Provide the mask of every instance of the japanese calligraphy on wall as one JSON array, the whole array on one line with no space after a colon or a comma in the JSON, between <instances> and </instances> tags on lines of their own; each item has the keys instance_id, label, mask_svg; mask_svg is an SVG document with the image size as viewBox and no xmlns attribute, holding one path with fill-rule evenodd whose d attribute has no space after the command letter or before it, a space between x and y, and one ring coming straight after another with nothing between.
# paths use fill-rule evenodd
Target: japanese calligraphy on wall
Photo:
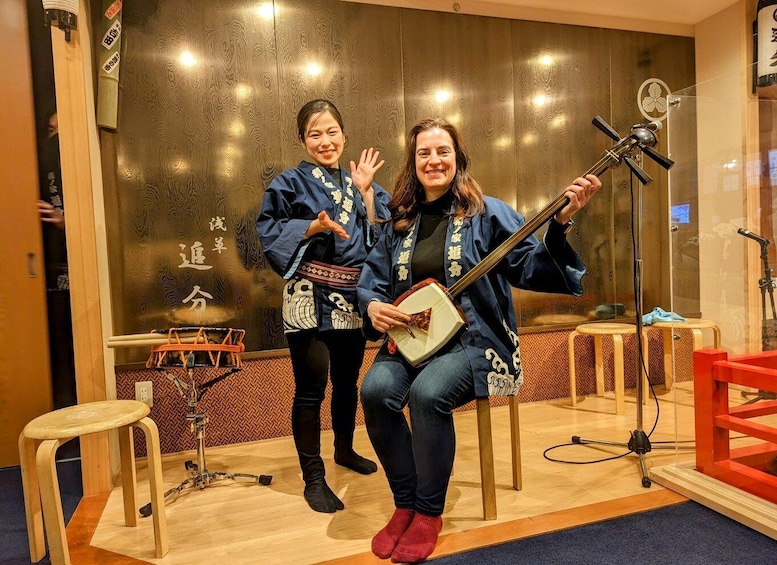
<instances>
[{"instance_id":1,"label":"japanese calligraphy on wall","mask_svg":"<svg viewBox=\"0 0 777 565\"><path fill-rule=\"evenodd\" d=\"M208 258L211 253L220 254L227 249L224 244L224 237L219 235L213 235L213 247L207 252L203 243L198 240L189 245L185 243L179 243L181 263L177 265L179 269L190 269L201 271L213 269L214 265L209 263ZM182 304L190 304L189 308L201 313L205 311L209 300L213 300L213 295L196 284L194 284L191 293L182 300ZM221 216L214 216L209 223L209 229L216 234L220 231L226 232L225 217Z\"/></svg>"}]
</instances>

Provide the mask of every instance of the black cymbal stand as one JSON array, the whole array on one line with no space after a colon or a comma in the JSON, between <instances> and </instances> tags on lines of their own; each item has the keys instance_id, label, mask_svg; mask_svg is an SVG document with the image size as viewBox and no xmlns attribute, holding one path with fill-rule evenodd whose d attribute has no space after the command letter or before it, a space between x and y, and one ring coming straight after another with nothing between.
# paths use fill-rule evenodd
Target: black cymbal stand
<instances>
[{"instance_id":1,"label":"black cymbal stand","mask_svg":"<svg viewBox=\"0 0 777 565\"><path fill-rule=\"evenodd\" d=\"M185 367L188 379L188 383L168 371L166 376L173 382L182 398L186 400L188 408L186 418L190 423L190 427L195 437L197 461L189 460L185 462L185 469L190 473L189 477L176 487L171 488L164 493L165 500L171 497L176 496L187 488L195 487L201 490L220 479L227 479L231 480L244 479L260 485L269 485L272 480L272 475L258 475L243 473L232 473L220 471L211 471L206 468L204 434L206 425L208 421L206 414L198 409L198 404L206 392L214 385L240 369L236 367L229 368L226 372L203 383L198 386L195 376L195 353L189 353L186 357ZM151 502L139 509L140 514L145 517L151 515Z\"/></svg>"},{"instance_id":2,"label":"black cymbal stand","mask_svg":"<svg viewBox=\"0 0 777 565\"><path fill-rule=\"evenodd\" d=\"M770 241L763 237L742 228L737 232L759 243L761 251L760 256L763 264L764 276L758 281L761 296L762 316L762 351L774 350L777 346L777 311L774 298L774 281L771 276L771 270L768 263L768 248ZM777 400L777 393L763 390L756 392L741 391L742 398L753 397L743 404L751 404L761 400ZM767 318L766 296L768 292L772 318Z\"/></svg>"}]
</instances>

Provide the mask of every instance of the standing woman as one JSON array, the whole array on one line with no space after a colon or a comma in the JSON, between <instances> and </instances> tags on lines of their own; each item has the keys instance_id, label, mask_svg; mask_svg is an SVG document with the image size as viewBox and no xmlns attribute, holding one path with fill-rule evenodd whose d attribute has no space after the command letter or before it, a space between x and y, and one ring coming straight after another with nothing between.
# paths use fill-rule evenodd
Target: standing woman
<instances>
[{"instance_id":1,"label":"standing woman","mask_svg":"<svg viewBox=\"0 0 777 565\"><path fill-rule=\"evenodd\" d=\"M332 385L331 417L334 434L334 458L336 463L363 474L376 472L377 464L353 452L353 440L358 399L357 382L366 344L356 300L356 286L364 260L379 235L379 220L388 218L388 193L372 180L384 162L372 148L363 150L358 164L350 161L350 171L339 166L345 140L342 116L332 102L319 99L307 102L297 114L298 139L310 158L275 178L266 190L257 226L264 254L275 271L286 280L282 309L284 329L288 342L295 383L295 389L291 417L293 434L305 484L304 497L314 511L332 513L345 507L326 483L324 463L320 455L320 410L330 374Z\"/></svg>"},{"instance_id":2,"label":"standing woman","mask_svg":"<svg viewBox=\"0 0 777 565\"><path fill-rule=\"evenodd\" d=\"M459 304L468 323L426 364L413 368L389 340L385 341L362 384L361 394L368 434L387 476L396 508L388 524L372 539L372 550L378 557L398 562L418 562L430 556L437 542L455 450L454 409L476 398L494 394L515 395L523 381L517 331L510 286L538 291L580 295L585 267L564 236L573 214L583 207L602 184L596 176L576 179L564 192L570 201L551 220L542 243L532 236L522 242L488 273L459 294ZM404 165L389 206L393 218L383 237L367 258L358 289L360 307L377 335L395 326L409 327L410 317L391 304L415 284L431 277L448 288L523 225L526 219L502 201L484 195L478 183L468 174L469 159L458 130L443 118L422 120L409 132ZM411 427L407 423L402 409L409 405Z\"/></svg>"}]
</instances>

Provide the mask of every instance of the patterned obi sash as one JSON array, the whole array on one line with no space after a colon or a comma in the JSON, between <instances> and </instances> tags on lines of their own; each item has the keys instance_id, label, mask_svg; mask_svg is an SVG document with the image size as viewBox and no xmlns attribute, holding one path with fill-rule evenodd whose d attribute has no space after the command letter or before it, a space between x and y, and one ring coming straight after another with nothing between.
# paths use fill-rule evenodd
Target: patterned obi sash
<instances>
[{"instance_id":1,"label":"patterned obi sash","mask_svg":"<svg viewBox=\"0 0 777 565\"><path fill-rule=\"evenodd\" d=\"M316 283L332 287L349 288L355 288L359 280L361 269L337 266L316 261L302 261L298 267L295 274L308 279Z\"/></svg>"}]
</instances>

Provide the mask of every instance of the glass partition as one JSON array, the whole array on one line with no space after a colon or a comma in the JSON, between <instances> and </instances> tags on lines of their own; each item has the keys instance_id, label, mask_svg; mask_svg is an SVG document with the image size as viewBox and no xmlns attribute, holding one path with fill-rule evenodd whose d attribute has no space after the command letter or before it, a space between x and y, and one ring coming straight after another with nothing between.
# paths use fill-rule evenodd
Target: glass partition
<instances>
[{"instance_id":1,"label":"glass partition","mask_svg":"<svg viewBox=\"0 0 777 565\"><path fill-rule=\"evenodd\" d=\"M775 242L772 213L777 172L777 145L771 123L777 112L774 101L741 94L753 70L747 69L671 94L665 135L673 165L669 173L669 194L671 278L671 310L676 319L651 331L654 339L663 342L667 379L656 404L662 420L671 421L675 429L675 464L650 470L654 480L704 503L731 488L733 494L715 508L733 517L727 507L777 503L777 416L777 343L775 339L772 267L775 263Z\"/></svg>"}]
</instances>

